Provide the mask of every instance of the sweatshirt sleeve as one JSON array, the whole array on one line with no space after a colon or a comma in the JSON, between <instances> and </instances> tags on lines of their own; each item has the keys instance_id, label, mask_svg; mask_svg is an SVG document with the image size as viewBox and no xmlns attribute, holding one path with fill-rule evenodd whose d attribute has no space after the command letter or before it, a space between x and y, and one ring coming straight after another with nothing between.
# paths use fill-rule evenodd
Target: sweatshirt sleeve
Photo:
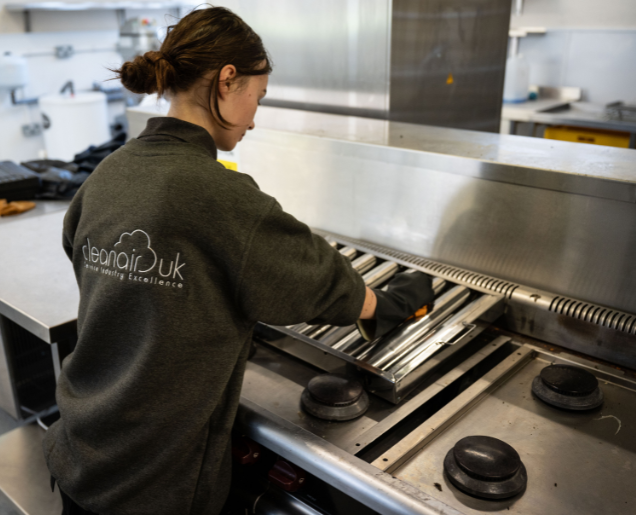
<instances>
[{"instance_id":1,"label":"sweatshirt sleeve","mask_svg":"<svg viewBox=\"0 0 636 515\"><path fill-rule=\"evenodd\" d=\"M75 234L81 213L81 202L82 192L80 187L80 191L76 193L65 215L63 223L62 244L65 252L71 261L73 261L73 251Z\"/></svg>"},{"instance_id":2,"label":"sweatshirt sleeve","mask_svg":"<svg viewBox=\"0 0 636 515\"><path fill-rule=\"evenodd\" d=\"M248 319L275 325L287 325L308 321L314 323L327 323L335 325L346 325L354 323L360 315L364 302L366 291L362 278L351 266L350 261L327 243L325 239L312 233L308 226L283 211L280 205L274 199L270 207L254 230L243 259L237 290L237 300Z\"/></svg>"}]
</instances>

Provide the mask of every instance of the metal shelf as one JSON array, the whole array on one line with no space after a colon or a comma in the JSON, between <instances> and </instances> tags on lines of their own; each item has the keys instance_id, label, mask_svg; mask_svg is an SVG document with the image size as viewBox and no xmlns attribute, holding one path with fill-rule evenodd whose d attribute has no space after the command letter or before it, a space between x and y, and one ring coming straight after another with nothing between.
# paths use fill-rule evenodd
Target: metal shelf
<instances>
[{"instance_id":1,"label":"metal shelf","mask_svg":"<svg viewBox=\"0 0 636 515\"><path fill-rule=\"evenodd\" d=\"M6 10L14 12L22 12L35 10L48 11L74 11L97 10L115 10L138 9L173 9L182 7L187 5L181 2L82 2L34 2L36 3L12 4L6 4Z\"/></svg>"},{"instance_id":2,"label":"metal shelf","mask_svg":"<svg viewBox=\"0 0 636 515\"><path fill-rule=\"evenodd\" d=\"M7 4L6 9L11 12L20 12L24 14L25 32L31 32L31 19L30 15L31 11L52 11L62 12L85 11L112 10L117 11L121 25L124 19L124 12L129 9L150 10L177 10L183 7L192 7L191 5L180 2L131 2L127 1L121 2L53 2L15 3Z\"/></svg>"}]
</instances>

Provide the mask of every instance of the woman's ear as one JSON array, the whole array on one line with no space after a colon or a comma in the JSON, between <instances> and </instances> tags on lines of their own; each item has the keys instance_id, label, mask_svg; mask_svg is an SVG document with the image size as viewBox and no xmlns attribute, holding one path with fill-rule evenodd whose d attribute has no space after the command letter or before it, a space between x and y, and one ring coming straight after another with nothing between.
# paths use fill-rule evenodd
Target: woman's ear
<instances>
[{"instance_id":1,"label":"woman's ear","mask_svg":"<svg viewBox=\"0 0 636 515\"><path fill-rule=\"evenodd\" d=\"M221 99L225 99L227 94L231 91L237 76L237 72L234 65L226 65L220 70L219 74L219 78L218 85L219 90L218 92Z\"/></svg>"}]
</instances>

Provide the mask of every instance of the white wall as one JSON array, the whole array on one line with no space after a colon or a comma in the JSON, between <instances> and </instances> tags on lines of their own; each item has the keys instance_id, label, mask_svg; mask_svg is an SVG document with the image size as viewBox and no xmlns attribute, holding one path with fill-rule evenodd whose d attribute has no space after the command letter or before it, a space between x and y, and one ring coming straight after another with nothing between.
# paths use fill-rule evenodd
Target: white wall
<instances>
[{"instance_id":1,"label":"white wall","mask_svg":"<svg viewBox=\"0 0 636 515\"><path fill-rule=\"evenodd\" d=\"M604 104L619 100L632 104L636 103L636 0L525 0L522 14L511 16L511 28L539 26L547 28L547 34L525 37L520 42L519 50L527 59L530 65L530 84L549 86L573 86L583 88L583 100Z\"/></svg>"},{"instance_id":2,"label":"white wall","mask_svg":"<svg viewBox=\"0 0 636 515\"><path fill-rule=\"evenodd\" d=\"M29 33L0 34L0 52L9 51L18 55L24 55L27 60L30 81L28 85L19 92L26 97L34 97L57 92L67 81L72 80L77 91L92 89L93 81L102 81L112 75L105 67L117 67L121 62L121 56L114 50L118 31L90 31L92 32ZM14 106L11 102L9 91L0 91L0 159L19 161L36 159L40 150L44 149L43 136L25 137L22 133L21 125L36 122L41 123L41 114L38 106ZM56 45L72 45L77 53L68 59L57 59L52 51ZM123 101L109 106L111 120L118 114L124 112Z\"/></svg>"},{"instance_id":3,"label":"white wall","mask_svg":"<svg viewBox=\"0 0 636 515\"><path fill-rule=\"evenodd\" d=\"M636 30L564 30L550 31L545 36L531 36L522 40L519 48L530 64L530 83L545 86L574 86L582 88L583 100L603 104L621 100L627 103L636 104Z\"/></svg>"},{"instance_id":4,"label":"white wall","mask_svg":"<svg viewBox=\"0 0 636 515\"><path fill-rule=\"evenodd\" d=\"M31 16L32 32L24 32L24 19L22 13L10 13L4 7L6 3L16 3L15 0L0 0L0 53L10 52L27 58L30 82L19 94L29 97L57 92L67 81L72 80L77 91L91 89L94 81L103 81L114 75L106 69L121 65L121 57L115 47L118 37L118 23L115 11L41 12L34 11ZM41 116L38 106L12 106L9 92L0 91L0 160L24 161L37 158L44 147L43 136L25 137L22 133L22 124L41 123ZM156 19L161 24L174 24L174 18L161 11L127 11L127 17L142 16ZM59 45L73 45L75 55L67 59L57 59L54 54L54 48ZM109 103L109 113L112 123L116 115L124 113L124 102ZM106 87L120 85L117 81L103 82Z\"/></svg>"},{"instance_id":5,"label":"white wall","mask_svg":"<svg viewBox=\"0 0 636 515\"><path fill-rule=\"evenodd\" d=\"M555 29L559 28L580 29L636 29L636 2L631 0L524 0L522 13L520 16L516 15L513 1L513 11L510 25L514 27L523 26L543 26Z\"/></svg>"}]
</instances>

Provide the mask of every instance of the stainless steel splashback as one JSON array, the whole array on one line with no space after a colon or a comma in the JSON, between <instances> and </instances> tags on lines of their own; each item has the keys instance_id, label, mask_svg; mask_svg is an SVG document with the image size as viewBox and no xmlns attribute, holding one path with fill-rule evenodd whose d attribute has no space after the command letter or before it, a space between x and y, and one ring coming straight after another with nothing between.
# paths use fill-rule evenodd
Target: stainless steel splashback
<instances>
[{"instance_id":1,"label":"stainless steel splashback","mask_svg":"<svg viewBox=\"0 0 636 515\"><path fill-rule=\"evenodd\" d=\"M636 153L629 150L605 148L509 136L490 135L472 148L471 156L460 157L442 140L439 153L398 148L393 140L380 145L340 140L264 129L249 136L241 147L241 170L254 176L262 189L276 197L285 209L313 227L367 241L575 299L580 299L636 314ZM514 164L527 162L542 152L539 147L550 147L554 163L560 163L561 171ZM449 142L455 134L457 154L462 152L473 133L458 131L443 131ZM436 132L428 127L400 124L400 132L411 142L419 132ZM332 117L333 124L348 125L353 119ZM627 180L631 169L635 179ZM595 165L604 162L604 169Z\"/></svg>"},{"instance_id":2,"label":"stainless steel splashback","mask_svg":"<svg viewBox=\"0 0 636 515\"><path fill-rule=\"evenodd\" d=\"M227 0L222 3L240 15L262 38L274 62L275 70L270 79L267 98L262 102L267 105L385 118L389 107L389 51L391 0Z\"/></svg>"},{"instance_id":3,"label":"stainless steel splashback","mask_svg":"<svg viewBox=\"0 0 636 515\"><path fill-rule=\"evenodd\" d=\"M235 11L260 34L275 64L264 105L461 128L498 132L510 15L510 0L440 0L423 2L419 0L226 0L222 3Z\"/></svg>"}]
</instances>

